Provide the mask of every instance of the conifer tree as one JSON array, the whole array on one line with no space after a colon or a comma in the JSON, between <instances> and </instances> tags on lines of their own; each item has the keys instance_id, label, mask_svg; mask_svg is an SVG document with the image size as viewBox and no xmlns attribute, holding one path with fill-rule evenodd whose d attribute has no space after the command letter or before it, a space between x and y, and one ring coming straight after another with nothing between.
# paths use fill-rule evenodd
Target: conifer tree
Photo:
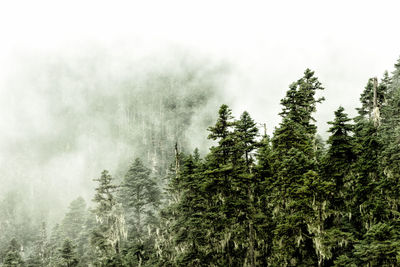
<instances>
[{"instance_id":1,"label":"conifer tree","mask_svg":"<svg viewBox=\"0 0 400 267\"><path fill-rule=\"evenodd\" d=\"M65 238L64 234L61 228L60 224L56 224L52 229L50 237L48 241L49 245L49 265L51 266L55 266L58 262L59 258L58 249L62 246L62 242ZM41 259L36 256L38 255L31 255L35 258L34 261L39 260Z\"/></svg>"},{"instance_id":2,"label":"conifer tree","mask_svg":"<svg viewBox=\"0 0 400 267\"><path fill-rule=\"evenodd\" d=\"M159 222L159 228L157 228L155 233L156 235L155 240L156 256L157 266L175 266L182 251L177 249L177 233L176 231L180 215L178 206L181 200L183 192L183 183L181 175L185 156L183 153L178 151L178 147L176 144L175 149L175 159L173 164L171 164L166 175L165 180L167 180L165 191L165 199L159 214L160 217Z\"/></svg>"},{"instance_id":3,"label":"conifer tree","mask_svg":"<svg viewBox=\"0 0 400 267\"><path fill-rule=\"evenodd\" d=\"M22 267L24 266L24 262L20 253L20 244L15 240L17 239L12 239L10 242L7 253L3 261L3 265L1 266L8 267Z\"/></svg>"},{"instance_id":4,"label":"conifer tree","mask_svg":"<svg viewBox=\"0 0 400 267\"><path fill-rule=\"evenodd\" d=\"M32 258L36 260L33 261L38 261L40 264L37 266L46 266L49 264L50 258L50 247L47 238L46 222L42 222L38 236L36 241L35 244L33 253Z\"/></svg>"},{"instance_id":5,"label":"conifer tree","mask_svg":"<svg viewBox=\"0 0 400 267\"><path fill-rule=\"evenodd\" d=\"M86 215L86 202L82 197L78 197L78 198L72 201L69 206L69 209L64 218L61 225L63 231L66 237L73 241L77 240L84 226Z\"/></svg>"},{"instance_id":6,"label":"conifer tree","mask_svg":"<svg viewBox=\"0 0 400 267\"><path fill-rule=\"evenodd\" d=\"M233 233L235 225L232 221L235 215L233 199L231 196L233 186L232 179L234 171L233 160L237 161L238 158L235 153L234 144L235 137L233 133L233 129L234 123L231 109L226 105L222 105L219 110L219 116L215 125L208 128L210 133L208 138L217 141L217 145L210 148L210 154L206 156L205 163L207 170L203 186L207 196L207 214L205 220L210 227L207 233L208 239L208 249L211 262L216 265L228 265L232 266L234 261L235 246L233 238Z\"/></svg>"},{"instance_id":7,"label":"conifer tree","mask_svg":"<svg viewBox=\"0 0 400 267\"><path fill-rule=\"evenodd\" d=\"M120 203L117 203L115 193L117 187L112 182L113 178L105 169L102 173L100 178L93 180L98 182L98 186L96 189L96 193L93 200L96 204L93 213L95 214L97 223L91 235L91 243L97 252L98 254L98 259L101 264L113 264L120 260L120 250L121 240L125 239L126 237L125 223L123 211Z\"/></svg>"},{"instance_id":8,"label":"conifer tree","mask_svg":"<svg viewBox=\"0 0 400 267\"><path fill-rule=\"evenodd\" d=\"M140 266L146 257L148 258L154 246L151 235L154 230L156 221L155 214L154 214L160 203L160 191L155 180L150 176L151 172L142 162L138 157L132 164L124 178L120 187L119 198L124 208L128 229L127 228L128 234L129 250L139 259Z\"/></svg>"},{"instance_id":9,"label":"conifer tree","mask_svg":"<svg viewBox=\"0 0 400 267\"><path fill-rule=\"evenodd\" d=\"M259 144L256 138L258 137L258 130L256 124L250 116L248 112L244 111L239 120L235 121L233 134L235 142L233 148L235 152L233 159L234 172L232 174L232 191L230 197L235 208L235 219L234 224L236 228L232 234L234 238L233 239L243 250L240 254L238 262L243 262L243 266L256 266L256 242L256 228L255 224L256 216L256 202L255 189L259 186L258 181L255 177L254 172L254 153Z\"/></svg>"},{"instance_id":10,"label":"conifer tree","mask_svg":"<svg viewBox=\"0 0 400 267\"><path fill-rule=\"evenodd\" d=\"M195 150L194 156L190 155L184 158L180 174L181 183L180 181L182 192L179 201L175 206L175 209L177 213L174 223L171 225L172 229L175 233L174 238L174 244L180 251L176 257L175 264L179 266L208 266L207 251L205 248L207 247L206 239L203 233L208 230L204 222L204 214L206 211L206 202L202 188L201 162Z\"/></svg>"},{"instance_id":11,"label":"conifer tree","mask_svg":"<svg viewBox=\"0 0 400 267\"><path fill-rule=\"evenodd\" d=\"M321 264L322 260L327 257L326 252L321 245L321 235L324 217L323 192L328 185L323 183L317 173L315 141L316 128L312 115L316 110L316 104L321 102L323 98L315 99L316 91L323 89L320 83L311 70L307 69L303 77L291 85L286 96L281 102L283 109L281 113L282 119L280 126L276 130L272 140L273 148L273 159L272 168L274 175L274 187L273 191L274 207L273 215L276 225L274 230L273 247L270 263L286 266L303 265L313 265L317 262Z\"/></svg>"},{"instance_id":12,"label":"conifer tree","mask_svg":"<svg viewBox=\"0 0 400 267\"><path fill-rule=\"evenodd\" d=\"M82 264L84 262L83 258L85 253L89 250L87 234L86 232L88 230L85 224L88 216L88 213L86 207L86 201L81 197L79 197L70 203L68 210L60 226L60 229L63 233L64 239L68 239L75 244L76 248L76 254Z\"/></svg>"},{"instance_id":13,"label":"conifer tree","mask_svg":"<svg viewBox=\"0 0 400 267\"><path fill-rule=\"evenodd\" d=\"M258 259L257 261L260 266L268 266L268 260L271 256L272 232L274 228L274 222L272 219L273 203L272 194L274 183L271 166L272 162L272 153L271 144L269 136L265 133L260 143L257 153L257 163L255 177L257 180L255 187L255 205L257 213L256 216L256 230L258 238L257 239Z\"/></svg>"},{"instance_id":14,"label":"conifer tree","mask_svg":"<svg viewBox=\"0 0 400 267\"><path fill-rule=\"evenodd\" d=\"M78 265L78 261L75 250L75 247L72 241L68 239L65 239L63 243L61 248L59 250L60 259L59 266L66 267L73 267Z\"/></svg>"},{"instance_id":15,"label":"conifer tree","mask_svg":"<svg viewBox=\"0 0 400 267\"><path fill-rule=\"evenodd\" d=\"M365 102L370 102L374 104L373 108L378 111L375 115L379 115L379 109L384 109L386 105L386 100L382 101L382 99L387 99L387 86L377 85L375 79L375 85L377 89L384 88L384 90L375 94L367 94L368 89L368 85L361 96L362 108L359 109L359 116L355 117L354 138L354 150L356 159L352 167L352 179L348 181L348 186L347 195L351 197L346 199L349 218L349 223L353 239L351 243L353 247L351 254L345 253L338 258L337 264L371 265L377 262L362 256L368 250L371 255L385 254L390 255L383 251L391 250L389 246L371 247L362 245L367 239L370 244L375 237L379 243L381 231L376 230L390 229L391 227L388 221L389 211L385 196L388 192L384 191L386 182L381 173L379 167L379 161L382 145L379 135L380 125L375 123L374 118L369 112L365 113ZM380 93L385 94L379 98Z\"/></svg>"},{"instance_id":16,"label":"conifer tree","mask_svg":"<svg viewBox=\"0 0 400 267\"><path fill-rule=\"evenodd\" d=\"M348 186L352 179L351 172L351 167L355 159L354 150L354 143L352 134L353 132L353 126L349 123L351 120L344 111L344 107L339 107L335 113L335 117L333 121L327 123L331 125L328 131L331 134L327 141L329 146L326 153L322 159L321 166L321 173L323 179L332 183L331 191L326 191L326 196L328 215L325 222L325 227L326 231L323 240L324 244L330 249L331 257L324 262L327 266L332 265L335 260L341 255L351 252L351 246L347 244L352 242L352 230L349 226L349 210L347 210L346 201L352 196L348 194L350 189Z\"/></svg>"}]
</instances>

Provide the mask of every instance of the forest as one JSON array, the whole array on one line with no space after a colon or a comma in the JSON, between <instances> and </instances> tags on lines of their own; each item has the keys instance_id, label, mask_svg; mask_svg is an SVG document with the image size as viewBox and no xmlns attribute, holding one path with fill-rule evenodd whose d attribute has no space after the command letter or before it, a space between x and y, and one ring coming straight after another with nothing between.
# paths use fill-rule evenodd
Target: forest
<instances>
[{"instance_id":1,"label":"forest","mask_svg":"<svg viewBox=\"0 0 400 267\"><path fill-rule=\"evenodd\" d=\"M290 85L281 101L281 121L271 136L267 134L268 123L256 123L246 110L236 119L229 105L220 103L219 111L210 119L198 120L207 130L211 146L208 151L192 150L190 143L187 128L196 112L205 105L218 84L206 79L194 71L172 79L168 76L148 80L154 91L149 98L144 90L130 104L118 106L123 118L115 122L112 133L115 138L122 135L134 140L141 140L141 146L133 147L138 151L132 159L127 152L124 161L129 163L128 167L112 174L105 165L93 179L96 186L89 201L77 194L65 213L56 224L30 219L29 211L20 200L20 193L11 191L0 196L0 267L92 266L247 266L400 266L400 58L392 73L385 71L382 77L370 77L362 93L356 117L351 118L341 105L332 115L326 140L318 133L314 115L323 100L324 83L317 78L317 72L307 69ZM140 113L143 107L150 109L151 113ZM124 94L120 98L134 98L131 94ZM194 84L194 77L204 82Z\"/></svg>"}]
</instances>

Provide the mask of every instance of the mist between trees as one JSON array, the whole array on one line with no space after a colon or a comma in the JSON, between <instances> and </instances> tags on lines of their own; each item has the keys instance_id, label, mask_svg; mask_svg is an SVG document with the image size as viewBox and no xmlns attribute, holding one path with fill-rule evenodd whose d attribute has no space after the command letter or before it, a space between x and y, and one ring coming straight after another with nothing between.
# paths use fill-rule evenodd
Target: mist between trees
<instances>
[{"instance_id":1,"label":"mist between trees","mask_svg":"<svg viewBox=\"0 0 400 267\"><path fill-rule=\"evenodd\" d=\"M307 69L291 84L282 100L281 122L270 137L246 110L236 119L228 105L222 103L223 76L229 71L226 66L180 56L161 67L151 64L140 68L130 65L114 67L108 62L97 60L66 62L58 58L35 64L43 64L39 71L28 67L31 78L23 81L34 85L31 101L36 103L20 115L22 120L30 117L29 112L37 112L42 119L16 129L16 142L5 147L12 157L3 161L13 168L2 174L5 178L0 201L0 259L3 266L400 266L399 182L400 138L400 59L395 65L395 71L368 80L361 96L357 116L350 119L342 106L332 115L327 141L318 136L313 115L324 98L315 95L325 88L314 71ZM65 162L64 167L57 170L59 177L53 179L47 174L55 173L56 163ZM74 199L65 211L59 208L66 199ZM71 162L78 162L79 169L69 170ZM11 177L24 177L13 184ZM40 176L31 183L29 175Z\"/></svg>"}]
</instances>

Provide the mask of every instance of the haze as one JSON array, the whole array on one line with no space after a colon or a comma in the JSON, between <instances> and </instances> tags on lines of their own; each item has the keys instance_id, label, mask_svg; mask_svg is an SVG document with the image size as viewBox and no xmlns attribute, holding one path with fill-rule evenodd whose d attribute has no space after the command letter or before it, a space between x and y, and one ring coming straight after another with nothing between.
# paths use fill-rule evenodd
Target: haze
<instances>
[{"instance_id":1,"label":"haze","mask_svg":"<svg viewBox=\"0 0 400 267\"><path fill-rule=\"evenodd\" d=\"M106 109L124 103L127 82L135 88L146 88L143 84L151 80L153 73L177 77L191 69L196 75L194 89L205 83L210 88L219 88L192 118L186 130L189 146L206 149L206 124L215 117L218 105L224 103L230 104L236 116L246 109L259 123L266 123L270 134L279 122L279 103L290 83L300 78L306 67L314 70L325 88L323 94L327 100L318 107L317 119L320 134L324 136L327 129L326 122L332 119L333 111L342 104L350 115L354 115L360 93L370 77L376 76L380 78L386 69L390 72L400 53L400 38L398 34L398 5L396 1L215 1L149 1L143 2L115 1L111 4L101 1L37 1L2 3L0 9L0 150L0 194L21 186L36 196L44 196L37 200L58 221L67 204L79 194L90 200L93 187L92 181L104 168L116 173L124 162L138 154L139 140L135 145L114 135L109 123L119 119L118 114ZM92 100L101 106L101 112L97 112ZM146 92L137 89L144 98ZM202 115L208 119L201 122Z\"/></svg>"}]
</instances>

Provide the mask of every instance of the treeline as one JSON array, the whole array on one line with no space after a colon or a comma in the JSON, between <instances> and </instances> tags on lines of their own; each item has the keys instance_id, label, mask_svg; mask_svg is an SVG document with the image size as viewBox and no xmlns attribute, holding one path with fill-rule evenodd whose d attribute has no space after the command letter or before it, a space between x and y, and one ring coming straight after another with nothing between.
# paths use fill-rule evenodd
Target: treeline
<instances>
[{"instance_id":1,"label":"treeline","mask_svg":"<svg viewBox=\"0 0 400 267\"><path fill-rule=\"evenodd\" d=\"M325 144L318 136L313 116L318 104L325 99L316 97L317 92L324 89L312 70L306 69L303 77L291 84L282 102L281 122L270 138L264 131L261 135L257 125L246 111L236 120L227 105L221 105L216 123L208 128L209 138L215 142L203 159L196 149L192 154L176 150L174 158L163 183L160 177L152 172L141 159L134 160L121 182L117 183L107 171L103 171L98 179L92 208L88 210L82 197L74 200L61 223L54 228L48 238L44 224L29 255L22 255L18 239L12 239L2 258L2 266L400 266L400 59L391 76L386 71L381 81L371 77L360 98L361 105L355 118L350 119L341 106L336 110L329 129L330 134ZM166 188L159 186L166 183Z\"/></svg>"}]
</instances>

